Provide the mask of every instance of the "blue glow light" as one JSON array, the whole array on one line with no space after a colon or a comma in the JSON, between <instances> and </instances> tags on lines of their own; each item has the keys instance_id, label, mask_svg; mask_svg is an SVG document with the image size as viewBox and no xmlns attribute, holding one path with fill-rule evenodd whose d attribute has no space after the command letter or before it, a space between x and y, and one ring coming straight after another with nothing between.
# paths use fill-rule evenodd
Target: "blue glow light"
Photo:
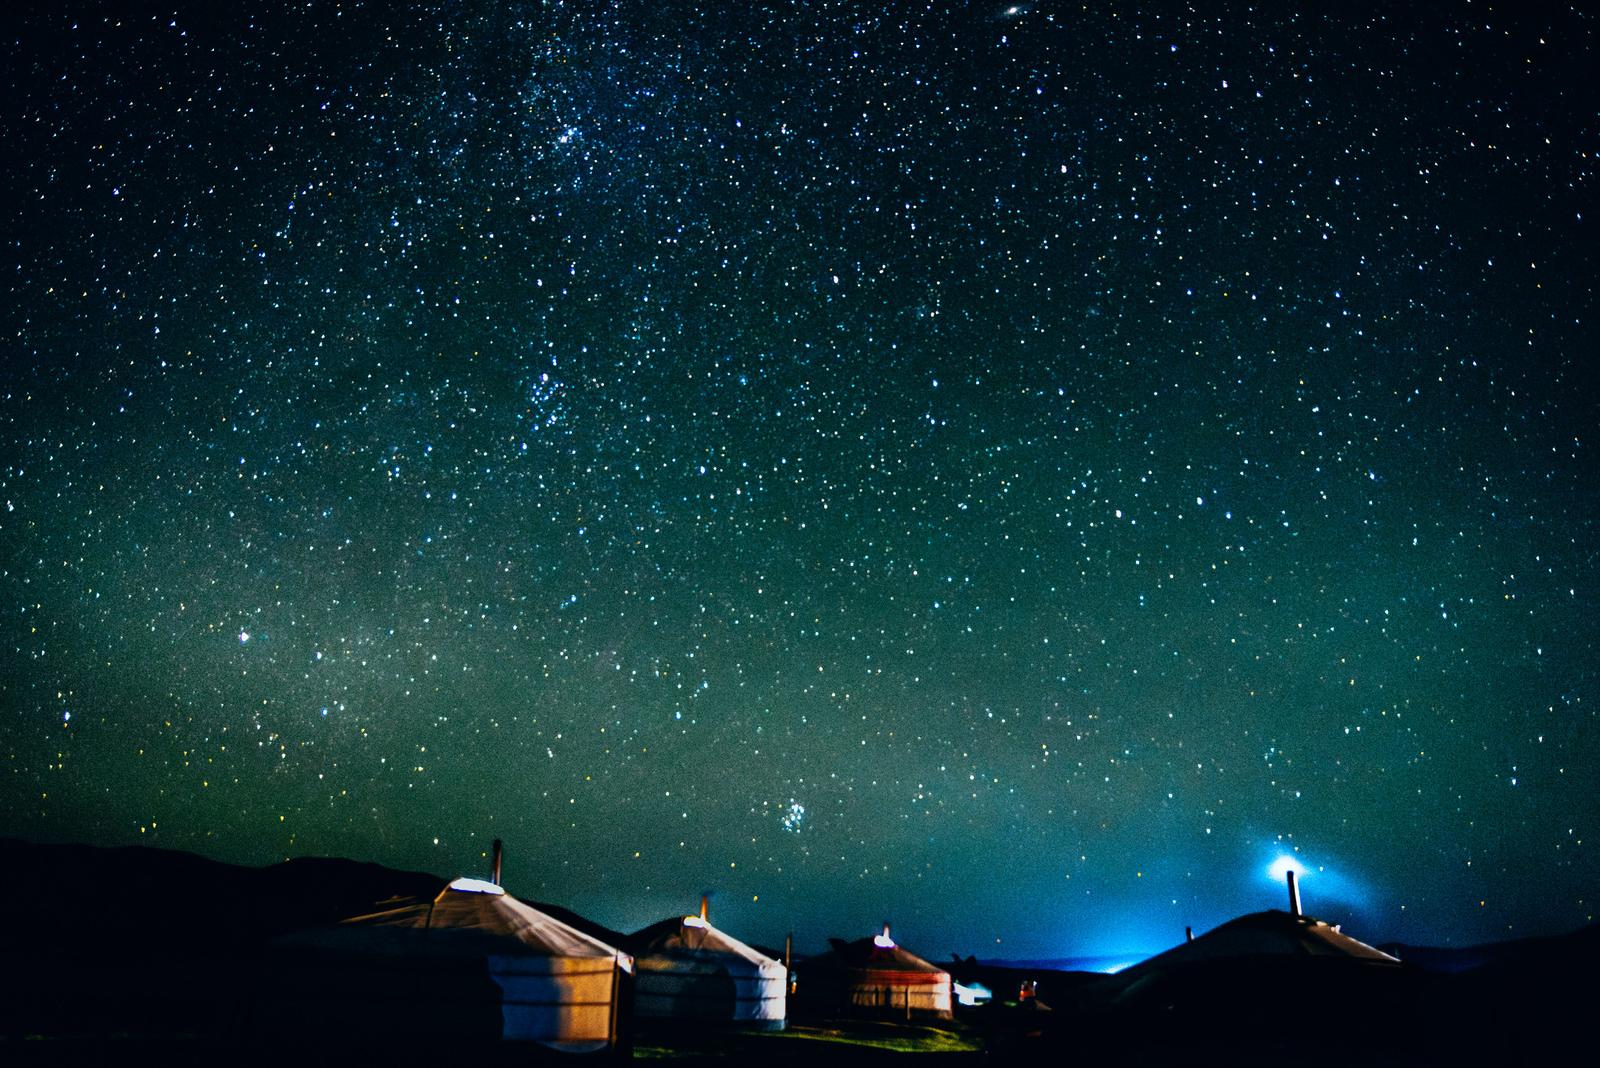
<instances>
[{"instance_id":1,"label":"blue glow light","mask_svg":"<svg viewBox=\"0 0 1600 1068\"><path fill-rule=\"evenodd\" d=\"M1291 871L1295 873L1297 880L1303 879L1311 870L1298 858L1288 854L1282 854L1272 861L1266 871L1268 878L1274 882L1281 883L1285 882L1287 873Z\"/></svg>"},{"instance_id":2,"label":"blue glow light","mask_svg":"<svg viewBox=\"0 0 1600 1068\"><path fill-rule=\"evenodd\" d=\"M1143 958L1131 958L1120 960L1100 966L1096 970L1104 974L1115 974L1140 962Z\"/></svg>"},{"instance_id":3,"label":"blue glow light","mask_svg":"<svg viewBox=\"0 0 1600 1068\"><path fill-rule=\"evenodd\" d=\"M1347 908L1351 906L1364 907L1370 899L1370 892L1353 871L1338 863L1336 858L1320 856L1313 860L1298 850L1288 849L1282 841L1273 844L1271 853L1264 857L1265 865L1260 869L1262 882L1272 884L1281 891L1284 886L1288 872L1294 872L1304 900L1304 907L1309 914L1320 915L1320 910Z\"/></svg>"}]
</instances>

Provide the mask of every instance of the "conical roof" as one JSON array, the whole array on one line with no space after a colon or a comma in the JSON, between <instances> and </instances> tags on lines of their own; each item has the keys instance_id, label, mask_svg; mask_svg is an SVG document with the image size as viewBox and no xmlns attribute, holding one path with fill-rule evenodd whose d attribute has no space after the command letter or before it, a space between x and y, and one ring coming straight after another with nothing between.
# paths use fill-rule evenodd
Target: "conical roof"
<instances>
[{"instance_id":1,"label":"conical roof","mask_svg":"<svg viewBox=\"0 0 1600 1068\"><path fill-rule=\"evenodd\" d=\"M925 975L927 981L949 980L948 972L898 945L889 936L886 929L882 934L853 941L831 939L833 955L839 964L846 968L882 972Z\"/></svg>"},{"instance_id":2,"label":"conical roof","mask_svg":"<svg viewBox=\"0 0 1600 1068\"><path fill-rule=\"evenodd\" d=\"M701 917L692 915L670 917L637 931L629 940L630 948L638 958L662 956L678 958L721 956L734 957L757 969L785 971L783 964L717 928Z\"/></svg>"},{"instance_id":3,"label":"conical roof","mask_svg":"<svg viewBox=\"0 0 1600 1068\"><path fill-rule=\"evenodd\" d=\"M1398 959L1343 933L1339 927L1307 916L1298 916L1279 910L1269 910L1238 917L1198 937L1121 972L1120 977L1127 979L1159 970L1204 962L1255 956L1323 957L1368 961L1377 964L1399 964Z\"/></svg>"},{"instance_id":4,"label":"conical roof","mask_svg":"<svg viewBox=\"0 0 1600 1068\"><path fill-rule=\"evenodd\" d=\"M472 878L457 878L433 898L415 898L383 911L349 918L342 923L342 929L411 929L450 934L450 943L457 951L577 959L620 959L626 965L628 954L513 897L496 884Z\"/></svg>"}]
</instances>

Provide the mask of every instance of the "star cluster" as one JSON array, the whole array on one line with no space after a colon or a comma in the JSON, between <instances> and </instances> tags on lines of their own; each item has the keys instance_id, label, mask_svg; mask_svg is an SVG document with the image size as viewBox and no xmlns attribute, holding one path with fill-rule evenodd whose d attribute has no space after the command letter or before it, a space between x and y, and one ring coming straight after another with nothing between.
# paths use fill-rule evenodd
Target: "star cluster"
<instances>
[{"instance_id":1,"label":"star cluster","mask_svg":"<svg viewBox=\"0 0 1600 1068\"><path fill-rule=\"evenodd\" d=\"M1443 4L1423 12L1034 4L310 3L291 5L58 5L6 16L3 363L0 367L0 803L14 835L176 847L247 863L325 852L449 874L482 872L490 838L506 838L511 889L632 928L715 890L723 921L757 939L861 933L888 915L907 944L1007 957L1140 950L1278 898L1260 875L1279 853L1298 858L1309 910L1358 919L1370 935L1443 943L1567 929L1593 920L1597 874L1595 327L1596 27L1582 11Z\"/></svg>"}]
</instances>

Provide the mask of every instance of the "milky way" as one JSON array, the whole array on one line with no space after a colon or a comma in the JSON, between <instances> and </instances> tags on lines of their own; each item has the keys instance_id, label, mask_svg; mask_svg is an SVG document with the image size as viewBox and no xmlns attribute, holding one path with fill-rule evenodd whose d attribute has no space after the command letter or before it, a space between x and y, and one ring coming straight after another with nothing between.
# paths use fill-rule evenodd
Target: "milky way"
<instances>
[{"instance_id":1,"label":"milky way","mask_svg":"<svg viewBox=\"0 0 1600 1068\"><path fill-rule=\"evenodd\" d=\"M245 863L331 853L446 874L483 874L491 838L507 840L507 886L631 930L713 893L719 921L750 939L858 937L884 917L919 952L1021 957L1152 950L1241 911L1280 904L1269 865L1302 864L1307 908L1369 937L1448 943L1565 930L1593 920L1597 874L1595 323L1596 23L1582 12L1448 3L1425 13L976 4L313 4L145 10L71 3L4 17L4 360L0 375L0 805L6 833L41 839L166 846Z\"/></svg>"}]
</instances>

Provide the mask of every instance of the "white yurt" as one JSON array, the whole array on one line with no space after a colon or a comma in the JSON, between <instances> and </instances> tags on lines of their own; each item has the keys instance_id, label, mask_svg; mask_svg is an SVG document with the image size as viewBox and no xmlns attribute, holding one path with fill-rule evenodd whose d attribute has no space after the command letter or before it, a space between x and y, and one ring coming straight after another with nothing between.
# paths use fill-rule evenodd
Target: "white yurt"
<instances>
[{"instance_id":1,"label":"white yurt","mask_svg":"<svg viewBox=\"0 0 1600 1068\"><path fill-rule=\"evenodd\" d=\"M377 1042L385 1044L496 1041L528 1042L564 1052L589 1052L617 1047L627 1026L620 1011L633 968L632 956L511 896L494 882L458 877L434 897L405 900L381 911L348 919L335 928L307 932L280 940L279 980L269 992L274 1017L299 1032L326 1034L344 1043Z\"/></svg>"},{"instance_id":2,"label":"white yurt","mask_svg":"<svg viewBox=\"0 0 1600 1068\"><path fill-rule=\"evenodd\" d=\"M783 1030L786 1018L787 966L709 924L704 903L700 915L673 916L637 932L629 941L636 961L635 1016L644 1020L719 1024L758 1030Z\"/></svg>"}]
</instances>

